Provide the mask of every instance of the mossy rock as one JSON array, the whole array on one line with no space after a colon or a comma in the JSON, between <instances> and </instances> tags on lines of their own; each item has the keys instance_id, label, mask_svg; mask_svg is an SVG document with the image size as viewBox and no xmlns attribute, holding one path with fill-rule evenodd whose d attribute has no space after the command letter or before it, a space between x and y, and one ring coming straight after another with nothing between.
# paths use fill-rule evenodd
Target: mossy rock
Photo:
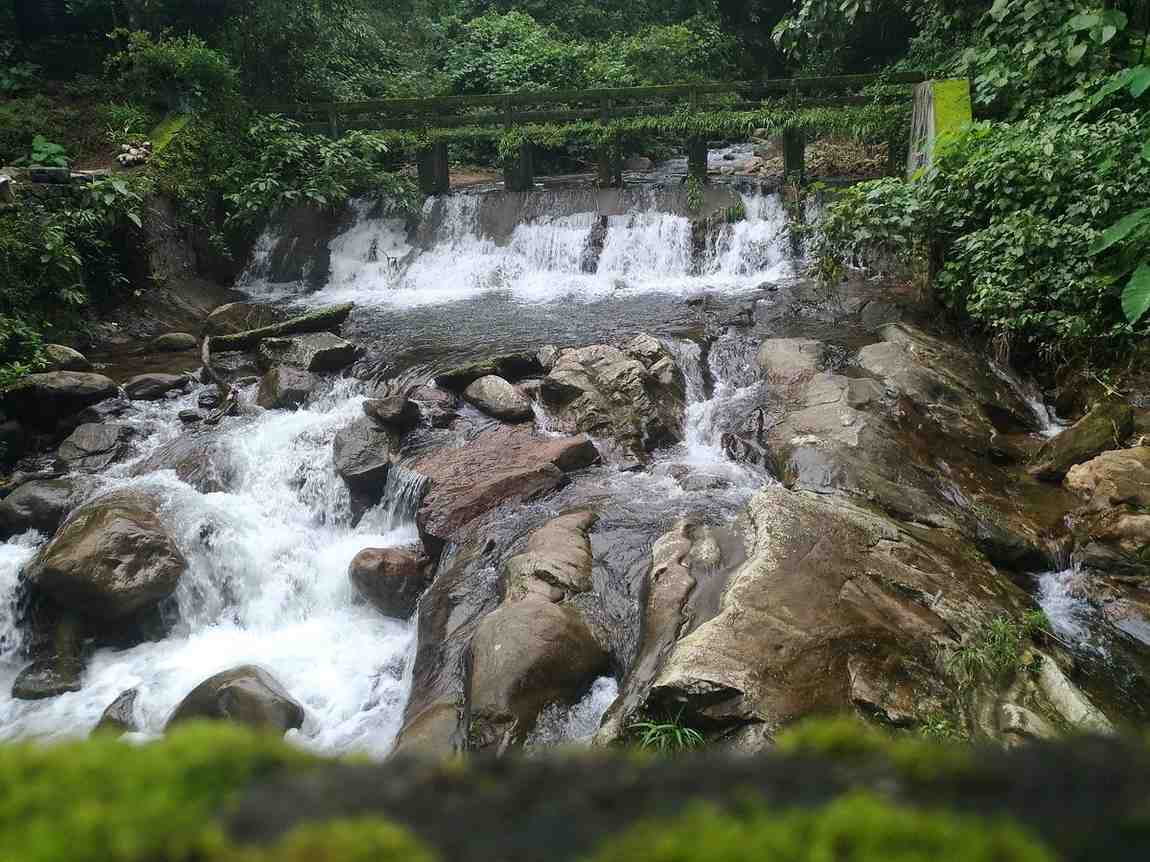
<instances>
[{"instance_id":1,"label":"mossy rock","mask_svg":"<svg viewBox=\"0 0 1150 862\"><path fill-rule=\"evenodd\" d=\"M648 821L609 841L586 862L760 862L924 862L944 859L948 862L1052 862L1056 857L1020 827L1005 820L990 820L939 812L922 811L898 806L868 794L856 794L839 799L819 809L774 812L754 802L733 813L705 804L695 805L676 818Z\"/></svg>"},{"instance_id":2,"label":"mossy rock","mask_svg":"<svg viewBox=\"0 0 1150 862\"><path fill-rule=\"evenodd\" d=\"M439 857L407 830L384 820L361 818L308 824L298 827L273 846L262 848L225 849L211 862L437 862Z\"/></svg>"}]
</instances>

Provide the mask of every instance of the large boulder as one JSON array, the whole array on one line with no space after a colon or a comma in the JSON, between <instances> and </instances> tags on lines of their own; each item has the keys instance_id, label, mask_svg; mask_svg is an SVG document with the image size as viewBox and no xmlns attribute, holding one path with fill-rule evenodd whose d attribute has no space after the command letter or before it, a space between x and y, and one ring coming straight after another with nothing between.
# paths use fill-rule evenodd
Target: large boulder
<instances>
[{"instance_id":1,"label":"large boulder","mask_svg":"<svg viewBox=\"0 0 1150 862\"><path fill-rule=\"evenodd\" d=\"M120 693L105 709L92 732L110 732L119 734L138 731L139 727L135 718L135 707L139 692L138 688L131 688Z\"/></svg>"},{"instance_id":2,"label":"large boulder","mask_svg":"<svg viewBox=\"0 0 1150 862\"><path fill-rule=\"evenodd\" d=\"M593 512L574 512L555 518L531 534L523 551L507 560L504 565L509 599L521 598L532 592L539 592L554 600L592 590L592 551L589 533L597 518Z\"/></svg>"},{"instance_id":3,"label":"large boulder","mask_svg":"<svg viewBox=\"0 0 1150 862\"><path fill-rule=\"evenodd\" d=\"M53 534L71 509L78 495L78 481L72 477L35 480L23 484L0 502L0 535L15 535L31 529L47 535Z\"/></svg>"},{"instance_id":4,"label":"large boulder","mask_svg":"<svg viewBox=\"0 0 1150 862\"><path fill-rule=\"evenodd\" d=\"M149 343L149 350L156 352L180 352L196 350L200 347L198 339L194 335L184 332L170 332L158 336Z\"/></svg>"},{"instance_id":5,"label":"large boulder","mask_svg":"<svg viewBox=\"0 0 1150 862\"><path fill-rule=\"evenodd\" d=\"M430 582L433 570L428 559L418 551L405 548L368 548L359 552L353 559L349 568L349 578L356 591L386 616L404 619L409 618L414 611L420 597Z\"/></svg>"},{"instance_id":6,"label":"large boulder","mask_svg":"<svg viewBox=\"0 0 1150 862\"><path fill-rule=\"evenodd\" d=\"M540 389L541 397L561 428L615 440L622 448L636 456L682 440L685 399L685 380L673 357L659 341L647 335L639 335L622 349L607 345L596 345L559 351Z\"/></svg>"},{"instance_id":7,"label":"large boulder","mask_svg":"<svg viewBox=\"0 0 1150 862\"><path fill-rule=\"evenodd\" d=\"M336 472L344 480L352 494L353 509L361 511L380 500L389 472L399 453L399 439L395 433L374 423L366 416L337 431L333 443L333 459Z\"/></svg>"},{"instance_id":8,"label":"large boulder","mask_svg":"<svg viewBox=\"0 0 1150 862\"><path fill-rule=\"evenodd\" d=\"M182 390L188 388L192 381L187 375L182 375L159 373L146 373L133 377L124 383L124 391L131 400L158 400L174 390Z\"/></svg>"},{"instance_id":9,"label":"large boulder","mask_svg":"<svg viewBox=\"0 0 1150 862\"><path fill-rule=\"evenodd\" d=\"M484 618L472 641L468 704L470 715L468 739L472 747L504 749L521 743L534 727L540 712L550 703L573 703L607 667L608 657L587 626L578 610L569 605L557 604L537 595L530 595L521 600L505 604Z\"/></svg>"},{"instance_id":10,"label":"large boulder","mask_svg":"<svg viewBox=\"0 0 1150 862\"><path fill-rule=\"evenodd\" d=\"M73 659L63 659L49 658L35 661L20 672L14 681L12 689L12 697L19 700L36 700L45 699L80 690L83 666L80 661Z\"/></svg>"},{"instance_id":11,"label":"large boulder","mask_svg":"<svg viewBox=\"0 0 1150 862\"><path fill-rule=\"evenodd\" d=\"M790 383L813 374L820 369L825 349L823 343L813 339L793 338L775 338L764 340L760 346L758 360L767 380L773 383Z\"/></svg>"},{"instance_id":12,"label":"large boulder","mask_svg":"<svg viewBox=\"0 0 1150 862\"><path fill-rule=\"evenodd\" d=\"M400 395L393 395L388 397L366 400L363 404L364 414L376 424L393 430L401 436L418 425L422 414L417 403L410 398Z\"/></svg>"},{"instance_id":13,"label":"large boulder","mask_svg":"<svg viewBox=\"0 0 1150 862\"><path fill-rule=\"evenodd\" d=\"M281 338L264 338L257 349L258 358L262 366L269 368L279 365L286 365L317 373L339 371L354 363L360 356L362 352L358 346L336 335L324 332Z\"/></svg>"},{"instance_id":14,"label":"large boulder","mask_svg":"<svg viewBox=\"0 0 1150 862\"><path fill-rule=\"evenodd\" d=\"M568 437L544 437L535 434L529 425L498 426L483 432L464 446L434 451L415 462L411 468L431 480L416 519L424 533L442 541L456 540L468 524L479 516L506 502L520 502L563 485L567 473L596 463L599 456L591 440L583 435Z\"/></svg>"},{"instance_id":15,"label":"large boulder","mask_svg":"<svg viewBox=\"0 0 1150 862\"><path fill-rule=\"evenodd\" d=\"M128 441L134 434L134 429L128 425L117 423L86 423L81 425L59 445L57 457L68 469L83 472L99 472L128 453Z\"/></svg>"},{"instance_id":16,"label":"large boulder","mask_svg":"<svg viewBox=\"0 0 1150 862\"><path fill-rule=\"evenodd\" d=\"M92 370L92 364L82 353L64 345L54 344L45 344L43 350L48 363L47 371L73 371L86 372Z\"/></svg>"},{"instance_id":17,"label":"large boulder","mask_svg":"<svg viewBox=\"0 0 1150 862\"><path fill-rule=\"evenodd\" d=\"M1132 433L1134 424L1133 411L1129 404L1118 400L1107 400L1098 403L1080 420L1051 439L1039 450L1030 469L1031 474L1040 479L1055 481L1061 480L1070 468L1119 445Z\"/></svg>"},{"instance_id":18,"label":"large boulder","mask_svg":"<svg viewBox=\"0 0 1150 862\"><path fill-rule=\"evenodd\" d=\"M289 366L278 366L266 372L261 379L256 398L257 405L265 409L294 409L303 404L312 393L318 383L317 377L311 372Z\"/></svg>"},{"instance_id":19,"label":"large boulder","mask_svg":"<svg viewBox=\"0 0 1150 862\"><path fill-rule=\"evenodd\" d=\"M189 432L161 445L133 466L131 472L133 476L145 476L160 470L173 470L179 479L202 493L225 492L233 487L237 474L237 467L232 454L222 440L209 433L199 433Z\"/></svg>"},{"instance_id":20,"label":"large boulder","mask_svg":"<svg viewBox=\"0 0 1150 862\"><path fill-rule=\"evenodd\" d=\"M482 377L494 375L512 382L542 374L544 370L536 353L520 352L499 355L450 369L434 376L436 385L444 389L455 391L461 391L474 381Z\"/></svg>"},{"instance_id":21,"label":"large boulder","mask_svg":"<svg viewBox=\"0 0 1150 862\"><path fill-rule=\"evenodd\" d=\"M287 314L274 306L249 302L233 302L218 307L209 314L205 322L205 334L210 336L234 334L265 327L280 323L288 318Z\"/></svg>"},{"instance_id":22,"label":"large boulder","mask_svg":"<svg viewBox=\"0 0 1150 862\"><path fill-rule=\"evenodd\" d=\"M1138 446L1133 448L1107 451L1083 463L1070 467L1064 481L1065 487L1081 498L1089 509L1099 511L1122 505L1128 505L1141 510L1150 509L1150 446Z\"/></svg>"},{"instance_id":23,"label":"large boulder","mask_svg":"<svg viewBox=\"0 0 1150 862\"><path fill-rule=\"evenodd\" d=\"M68 371L60 371L28 375L0 394L0 410L10 416L17 416L23 424L45 430L52 430L58 421L117 394L119 389L114 381L102 374Z\"/></svg>"},{"instance_id":24,"label":"large boulder","mask_svg":"<svg viewBox=\"0 0 1150 862\"><path fill-rule=\"evenodd\" d=\"M912 402L925 414L948 429L951 437L977 450L985 450L997 431L1037 431L1037 417L1030 406L1015 388L984 356L930 335L908 324L892 322L878 330L884 341L861 348L857 357L859 367L872 376L883 380L887 388Z\"/></svg>"},{"instance_id":25,"label":"large boulder","mask_svg":"<svg viewBox=\"0 0 1150 862\"><path fill-rule=\"evenodd\" d=\"M140 491L126 489L107 494L78 508L49 543L26 565L25 575L31 583L65 607L99 619L116 620L153 605L172 594L187 566L186 560L160 519L158 505L153 498Z\"/></svg>"},{"instance_id":26,"label":"large boulder","mask_svg":"<svg viewBox=\"0 0 1150 862\"><path fill-rule=\"evenodd\" d=\"M181 701L167 721L165 730L183 721L197 719L228 720L262 728L270 728L281 732L300 727L305 719L305 710L281 685L271 674L258 666L244 665L215 675L201 683Z\"/></svg>"},{"instance_id":27,"label":"large boulder","mask_svg":"<svg viewBox=\"0 0 1150 862\"><path fill-rule=\"evenodd\" d=\"M27 442L27 434L24 428L18 421L0 419L0 465L13 464L23 456Z\"/></svg>"},{"instance_id":28,"label":"large boulder","mask_svg":"<svg viewBox=\"0 0 1150 862\"><path fill-rule=\"evenodd\" d=\"M468 385L463 393L464 399L483 412L499 420L509 422L523 422L533 418L532 402L504 378L494 375L487 375L477 379Z\"/></svg>"},{"instance_id":29,"label":"large boulder","mask_svg":"<svg viewBox=\"0 0 1150 862\"><path fill-rule=\"evenodd\" d=\"M998 573L970 543L953 532L899 524L842 496L791 491L771 485L750 501L745 518L747 559L735 570L708 614L700 612L656 661L658 669L647 696L648 710L683 709L693 723L731 728L748 747L761 747L778 727L806 714L847 709L870 698L874 710L893 723L916 723L951 695L940 654L999 614L1018 611L1027 601L1021 591ZM904 715L905 700L898 691L881 692L870 667L897 665L897 674L916 690L920 714Z\"/></svg>"}]
</instances>

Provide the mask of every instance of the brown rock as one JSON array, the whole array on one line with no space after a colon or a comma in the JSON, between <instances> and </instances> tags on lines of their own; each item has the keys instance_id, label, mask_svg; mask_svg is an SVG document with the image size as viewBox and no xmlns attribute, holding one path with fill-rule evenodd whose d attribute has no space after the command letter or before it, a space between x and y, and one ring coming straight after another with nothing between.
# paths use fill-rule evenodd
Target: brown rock
<instances>
[{"instance_id":1,"label":"brown rock","mask_svg":"<svg viewBox=\"0 0 1150 862\"><path fill-rule=\"evenodd\" d=\"M273 728L281 732L300 727L305 717L304 709L265 669L252 665L246 665L214 675L196 687L176 708L166 723L165 730L182 721L194 719L228 720L263 728Z\"/></svg>"},{"instance_id":2,"label":"brown rock","mask_svg":"<svg viewBox=\"0 0 1150 862\"><path fill-rule=\"evenodd\" d=\"M314 390L318 381L315 375L307 371L289 366L278 366L268 371L261 379L256 399L257 405L265 409L282 409L295 408L304 403Z\"/></svg>"},{"instance_id":3,"label":"brown rock","mask_svg":"<svg viewBox=\"0 0 1150 862\"><path fill-rule=\"evenodd\" d=\"M349 568L349 578L357 591L386 616L407 619L414 611L420 597L430 582L433 571L427 558L415 550L398 548L368 549L361 550L352 561Z\"/></svg>"},{"instance_id":4,"label":"brown rock","mask_svg":"<svg viewBox=\"0 0 1150 862\"><path fill-rule=\"evenodd\" d=\"M0 393L0 411L19 418L22 424L50 431L59 420L78 412L86 407L115 396L119 387L109 378L101 374L67 371L61 371L29 375Z\"/></svg>"},{"instance_id":5,"label":"brown rock","mask_svg":"<svg viewBox=\"0 0 1150 862\"><path fill-rule=\"evenodd\" d=\"M558 487L564 482L564 474L598 462L598 454L591 440L583 435L559 438L537 436L529 426L500 426L486 431L463 447L436 451L422 458L411 468L429 478L430 484L418 514L418 522L426 534L442 540L454 540L472 520L505 502L525 500Z\"/></svg>"},{"instance_id":6,"label":"brown rock","mask_svg":"<svg viewBox=\"0 0 1150 862\"><path fill-rule=\"evenodd\" d=\"M1096 405L1084 417L1049 441L1040 449L1030 470L1031 475L1044 480L1060 480L1071 467L1090 460L1101 453L1119 445L1133 431L1133 410L1124 402L1109 399Z\"/></svg>"}]
</instances>

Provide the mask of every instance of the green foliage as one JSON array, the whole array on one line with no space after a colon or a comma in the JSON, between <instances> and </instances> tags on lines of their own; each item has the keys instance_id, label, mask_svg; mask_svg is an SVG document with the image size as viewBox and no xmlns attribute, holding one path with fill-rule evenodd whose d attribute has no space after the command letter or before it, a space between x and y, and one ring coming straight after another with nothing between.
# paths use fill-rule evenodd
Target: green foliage
<instances>
[{"instance_id":1,"label":"green foliage","mask_svg":"<svg viewBox=\"0 0 1150 862\"><path fill-rule=\"evenodd\" d=\"M40 80L41 67L33 62L19 59L14 42L0 41L0 97L9 98L25 91L33 89Z\"/></svg>"},{"instance_id":2,"label":"green foliage","mask_svg":"<svg viewBox=\"0 0 1150 862\"><path fill-rule=\"evenodd\" d=\"M446 52L445 60L453 91L461 93L494 93L538 89L557 89L581 86L586 82L581 70L589 53L584 46L568 41L549 28L539 24L529 15L518 12L499 13L492 12L465 22L449 24L446 35L450 46Z\"/></svg>"},{"instance_id":3,"label":"green foliage","mask_svg":"<svg viewBox=\"0 0 1150 862\"><path fill-rule=\"evenodd\" d=\"M611 839L591 858L595 862L758 862L762 860L786 860L790 862L912 862L941 858L954 862L1053 862L1055 856L1018 824L898 806L874 796L858 793L838 799L820 808L772 810L753 800L731 812L706 804L696 804L674 818L644 822Z\"/></svg>"},{"instance_id":4,"label":"green foliage","mask_svg":"<svg viewBox=\"0 0 1150 862\"><path fill-rule=\"evenodd\" d=\"M145 31L122 31L115 34L126 42L123 48L108 59L108 71L116 76L122 86L131 97L156 99L169 110L186 111L211 105L222 110L238 93L238 72L225 55L209 47L203 39L191 34L156 38Z\"/></svg>"},{"instance_id":5,"label":"green foliage","mask_svg":"<svg viewBox=\"0 0 1150 862\"><path fill-rule=\"evenodd\" d=\"M399 212L411 211L417 204L417 193L411 180L386 170L387 142L380 136L369 132L353 131L338 139L302 134L298 124L281 116L259 116L248 133L254 144L255 156L249 161L238 162L223 176L224 199L230 207L230 219L249 223L268 216L283 207L298 205L335 207L354 195L377 194Z\"/></svg>"},{"instance_id":6,"label":"green foliage","mask_svg":"<svg viewBox=\"0 0 1150 862\"><path fill-rule=\"evenodd\" d=\"M978 42L964 53L959 71L973 78L973 97L977 103L1018 110L1041 99L1064 91L1105 69L1110 59L1109 47L1115 36L1126 28L1127 18L1119 9L1104 9L1095 0L996 0L980 23Z\"/></svg>"},{"instance_id":7,"label":"green foliage","mask_svg":"<svg viewBox=\"0 0 1150 862\"><path fill-rule=\"evenodd\" d=\"M593 86L638 86L684 82L726 80L734 76L735 44L733 38L708 18L696 17L684 23L648 26L632 34L617 34L608 39L595 52L584 76Z\"/></svg>"},{"instance_id":8,"label":"green foliage","mask_svg":"<svg viewBox=\"0 0 1150 862\"><path fill-rule=\"evenodd\" d=\"M222 845L212 817L252 780L312 764L312 758L278 740L229 724L191 724L180 727L161 741L138 746L105 737L50 746L33 743L0 746L0 824L0 843L7 857L27 862L146 862L201 858Z\"/></svg>"},{"instance_id":9,"label":"green foliage","mask_svg":"<svg viewBox=\"0 0 1150 862\"><path fill-rule=\"evenodd\" d=\"M212 862L434 862L439 857L407 830L402 827L380 820L361 818L305 824L294 829L275 845L267 848L247 848L222 851Z\"/></svg>"},{"instance_id":10,"label":"green foliage","mask_svg":"<svg viewBox=\"0 0 1150 862\"><path fill-rule=\"evenodd\" d=\"M673 753L685 751L700 747L704 742L704 737L699 731L684 724L682 709L675 716L662 720L650 718L629 724L628 730L641 748L662 753Z\"/></svg>"},{"instance_id":11,"label":"green foliage","mask_svg":"<svg viewBox=\"0 0 1150 862\"><path fill-rule=\"evenodd\" d=\"M126 143L138 142L147 138L149 131L155 122L156 113L137 103L121 101L104 104L101 109L106 141L114 146Z\"/></svg>"},{"instance_id":12,"label":"green foliage","mask_svg":"<svg viewBox=\"0 0 1150 862\"><path fill-rule=\"evenodd\" d=\"M32 141L30 154L25 157L15 160L16 165L23 165L47 167L68 167L68 161L65 148L61 145L47 140L43 135L36 135Z\"/></svg>"},{"instance_id":13,"label":"green foliage","mask_svg":"<svg viewBox=\"0 0 1150 862\"><path fill-rule=\"evenodd\" d=\"M9 382L38 367L42 332L52 324L67 326L76 322L88 302L108 300L128 284L122 273L115 234L126 225L140 226L142 202L149 186L147 178L109 176L74 188L72 197L59 206L49 208L30 200L0 210L0 282L7 288L0 292L0 381Z\"/></svg>"},{"instance_id":14,"label":"green foliage","mask_svg":"<svg viewBox=\"0 0 1150 862\"><path fill-rule=\"evenodd\" d=\"M1039 626L1040 619L1029 613L1021 622L1005 616L996 617L984 625L960 646L950 650L945 659L946 669L962 689L972 688L976 683L986 681L994 683L1026 669L1027 665L1024 659L1024 649L1030 637Z\"/></svg>"},{"instance_id":15,"label":"green foliage","mask_svg":"<svg viewBox=\"0 0 1150 862\"><path fill-rule=\"evenodd\" d=\"M912 183L884 180L855 187L830 205L816 241L820 275L831 280L844 264L872 265L885 254L905 262L928 251L941 300L1028 354L1040 353L1050 358L1121 350L1136 333L1122 312L1120 278L1143 260L1145 245L1130 223L1110 234L1113 244L1104 246L1098 240L1117 217L1144 208L1150 176L1150 161L1141 157L1150 131L1150 115L1110 110L1099 117L1065 115L1052 119L1043 112L1014 123L984 123L937 145L933 165ZM1089 95L1075 99L1079 112L1092 101Z\"/></svg>"}]
</instances>

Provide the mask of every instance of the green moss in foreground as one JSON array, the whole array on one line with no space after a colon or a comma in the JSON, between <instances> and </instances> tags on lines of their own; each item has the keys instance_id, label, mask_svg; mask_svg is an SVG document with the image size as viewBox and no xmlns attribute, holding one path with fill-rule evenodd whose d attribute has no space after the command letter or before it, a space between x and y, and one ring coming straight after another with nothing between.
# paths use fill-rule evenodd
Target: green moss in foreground
<instances>
[{"instance_id":1,"label":"green moss in foreground","mask_svg":"<svg viewBox=\"0 0 1150 862\"><path fill-rule=\"evenodd\" d=\"M868 795L858 794L837 800L820 809L772 812L755 805L737 814L726 813L710 805L694 805L678 818L644 823L607 842L588 862L812 862L996 862L1054 862L1054 856L1017 826L1005 821L991 821L899 807Z\"/></svg>"},{"instance_id":2,"label":"green moss in foreground","mask_svg":"<svg viewBox=\"0 0 1150 862\"><path fill-rule=\"evenodd\" d=\"M182 860L223 846L214 818L221 808L253 780L317 761L280 740L239 726L222 723L189 723L158 742L135 746L106 736L49 746L26 743L0 747L0 858L30 862L148 862Z\"/></svg>"},{"instance_id":3,"label":"green moss in foreground","mask_svg":"<svg viewBox=\"0 0 1150 862\"><path fill-rule=\"evenodd\" d=\"M435 862L439 858L406 829L382 820L365 818L339 820L308 824L296 828L275 845L267 848L237 850L220 854L218 862Z\"/></svg>"},{"instance_id":4,"label":"green moss in foreground","mask_svg":"<svg viewBox=\"0 0 1150 862\"><path fill-rule=\"evenodd\" d=\"M776 740L776 750L787 753L827 757L843 762L885 759L904 777L913 781L932 781L940 778L962 774L972 768L972 748L954 741L933 741L907 734L892 734L854 718L844 717L806 720L782 732Z\"/></svg>"}]
</instances>

